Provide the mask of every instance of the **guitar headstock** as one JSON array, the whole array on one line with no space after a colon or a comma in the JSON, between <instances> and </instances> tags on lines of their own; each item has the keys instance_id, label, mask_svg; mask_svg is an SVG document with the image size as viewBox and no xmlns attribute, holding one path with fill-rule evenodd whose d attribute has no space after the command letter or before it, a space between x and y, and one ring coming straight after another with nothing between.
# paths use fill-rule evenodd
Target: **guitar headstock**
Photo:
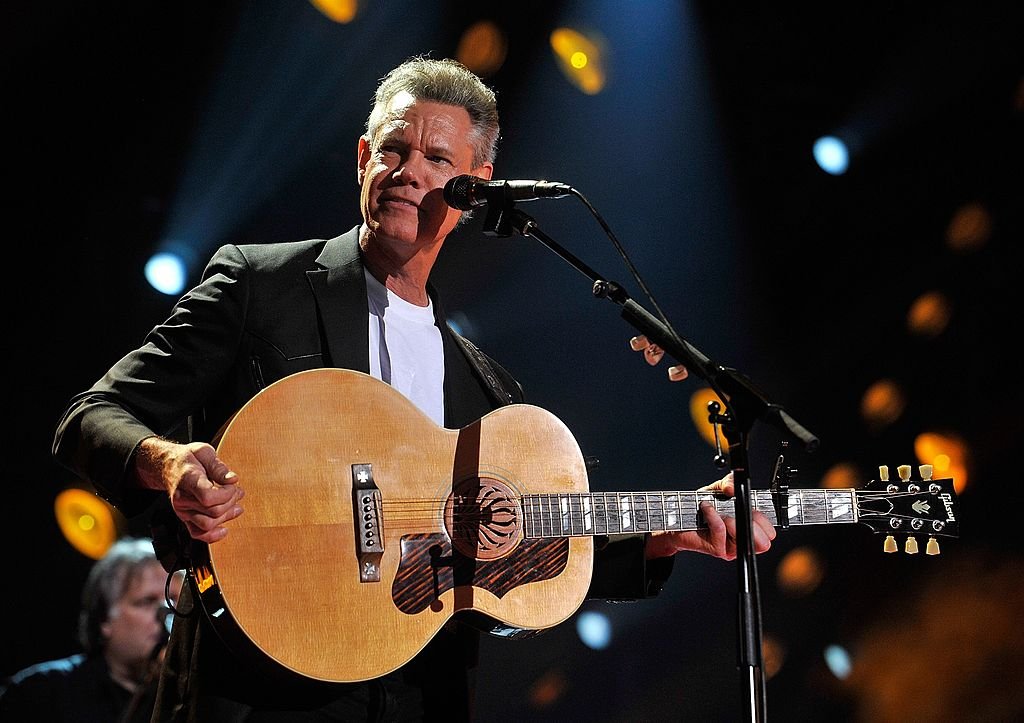
<instances>
[{"instance_id":1,"label":"guitar headstock","mask_svg":"<svg viewBox=\"0 0 1024 723\"><path fill-rule=\"evenodd\" d=\"M894 553L899 549L894 535L907 535L903 550L909 554L918 553L917 536L927 535L926 553L932 555L939 554L938 537L958 537L958 502L952 478L934 480L932 465L920 465L918 479L911 479L912 469L910 465L902 465L897 468L898 480L890 480L888 466L879 466L879 479L870 483L856 494L860 521L879 533L886 534L883 550Z\"/></svg>"}]
</instances>

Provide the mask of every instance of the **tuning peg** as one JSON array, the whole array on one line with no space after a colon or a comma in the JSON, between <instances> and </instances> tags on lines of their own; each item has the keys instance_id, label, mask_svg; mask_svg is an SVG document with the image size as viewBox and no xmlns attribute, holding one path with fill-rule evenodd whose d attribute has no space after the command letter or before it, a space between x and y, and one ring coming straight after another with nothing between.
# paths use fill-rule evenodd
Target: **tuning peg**
<instances>
[{"instance_id":1,"label":"tuning peg","mask_svg":"<svg viewBox=\"0 0 1024 723\"><path fill-rule=\"evenodd\" d=\"M933 465L927 464L921 464L919 468L921 479L924 481L928 481L932 479L933 473Z\"/></svg>"},{"instance_id":2,"label":"tuning peg","mask_svg":"<svg viewBox=\"0 0 1024 723\"><path fill-rule=\"evenodd\" d=\"M879 480L883 482L889 482L889 471L888 466L882 464L879 468Z\"/></svg>"},{"instance_id":3,"label":"tuning peg","mask_svg":"<svg viewBox=\"0 0 1024 723\"><path fill-rule=\"evenodd\" d=\"M898 475L902 481L906 482L910 479L911 469L911 465L899 465L897 468Z\"/></svg>"},{"instance_id":4,"label":"tuning peg","mask_svg":"<svg viewBox=\"0 0 1024 723\"><path fill-rule=\"evenodd\" d=\"M940 554L939 544L935 537L931 537L930 536L926 545L926 555L936 555Z\"/></svg>"},{"instance_id":5,"label":"tuning peg","mask_svg":"<svg viewBox=\"0 0 1024 723\"><path fill-rule=\"evenodd\" d=\"M909 535L905 543L905 552L908 554L916 554L919 552L918 545L916 538Z\"/></svg>"},{"instance_id":6,"label":"tuning peg","mask_svg":"<svg viewBox=\"0 0 1024 723\"><path fill-rule=\"evenodd\" d=\"M898 551L898 546L896 541L893 535L887 535L884 541L883 548L884 552L889 553L894 553Z\"/></svg>"}]
</instances>

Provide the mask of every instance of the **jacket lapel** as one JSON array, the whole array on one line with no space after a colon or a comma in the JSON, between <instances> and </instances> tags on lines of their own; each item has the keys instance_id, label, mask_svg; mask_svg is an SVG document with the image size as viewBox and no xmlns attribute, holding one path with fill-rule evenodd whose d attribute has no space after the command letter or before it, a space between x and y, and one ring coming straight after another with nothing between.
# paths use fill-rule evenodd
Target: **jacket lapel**
<instances>
[{"instance_id":1,"label":"jacket lapel","mask_svg":"<svg viewBox=\"0 0 1024 723\"><path fill-rule=\"evenodd\" d=\"M324 365L369 373L369 356L367 326L368 307L363 266L358 245L358 226L350 231L327 242L316 262L324 268L306 272L316 302L322 327L321 334L325 340L328 356Z\"/></svg>"}]
</instances>

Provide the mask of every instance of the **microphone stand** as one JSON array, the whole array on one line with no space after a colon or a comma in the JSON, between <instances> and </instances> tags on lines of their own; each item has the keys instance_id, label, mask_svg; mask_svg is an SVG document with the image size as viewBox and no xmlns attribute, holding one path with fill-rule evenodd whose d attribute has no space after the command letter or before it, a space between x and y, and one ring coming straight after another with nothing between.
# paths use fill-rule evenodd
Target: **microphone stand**
<instances>
[{"instance_id":1,"label":"microphone stand","mask_svg":"<svg viewBox=\"0 0 1024 723\"><path fill-rule=\"evenodd\" d=\"M746 672L746 710L749 720L761 723L766 721L766 696L762 644L760 596L752 531L752 511L748 453L750 430L756 420L766 421L802 443L809 452L817 448L818 439L786 413L782 407L771 403L741 372L715 363L628 296L619 284L604 278L542 231L534 219L520 210L510 201L491 201L488 205L483 231L487 236L508 237L514 231L537 240L591 280L594 297L610 299L622 308L621 315L641 333L687 367L690 372L705 380L725 404L725 413L711 412L710 421L720 425L728 443L729 459L735 485L735 497L738 591L738 666Z\"/></svg>"}]
</instances>

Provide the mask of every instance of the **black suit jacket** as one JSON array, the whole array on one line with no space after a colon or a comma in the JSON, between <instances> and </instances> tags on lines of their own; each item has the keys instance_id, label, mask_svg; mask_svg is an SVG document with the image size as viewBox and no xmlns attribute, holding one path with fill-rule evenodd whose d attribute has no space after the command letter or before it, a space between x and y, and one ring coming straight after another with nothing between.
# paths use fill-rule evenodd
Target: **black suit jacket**
<instances>
[{"instance_id":1,"label":"black suit jacket","mask_svg":"<svg viewBox=\"0 0 1024 723\"><path fill-rule=\"evenodd\" d=\"M199 284L180 299L165 322L152 330L142 346L123 357L90 389L73 398L58 427L54 443L55 458L94 484L99 493L129 516L152 511L157 550L169 571L181 567L189 539L171 513L164 495L136 488L130 471L135 450L143 439L155 434L182 441L212 441L223 423L267 384L297 372L327 366L369 372L366 289L357 227L337 238L286 243L222 246L212 257ZM184 714L197 702L197 671L205 695L215 690L218 697L260 706L281 704L278 687L269 702L258 672L249 671L222 646L201 614L176 617L160 696L169 716ZM447 326L439 299L430 287L444 348L445 427L461 428L503 404L523 401L522 390L511 374ZM643 560L643 538L632 537L601 546L596 558L592 596L634 599L656 594L669 572L669 562L652 567ZM443 697L466 696L464 671L473 666L475 643L463 634L441 635L401 675L415 687L429 671L446 670L442 687L430 683L431 691L453 686ZM308 701L330 698L340 689L290 692Z\"/></svg>"}]
</instances>

